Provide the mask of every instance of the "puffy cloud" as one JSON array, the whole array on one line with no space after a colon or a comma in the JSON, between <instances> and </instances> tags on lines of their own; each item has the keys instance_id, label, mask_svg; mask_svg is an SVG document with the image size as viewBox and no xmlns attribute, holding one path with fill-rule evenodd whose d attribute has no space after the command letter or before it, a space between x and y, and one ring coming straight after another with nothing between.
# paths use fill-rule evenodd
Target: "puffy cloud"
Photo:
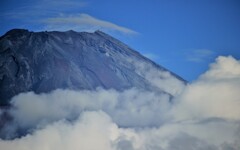
<instances>
[{"instance_id":1,"label":"puffy cloud","mask_svg":"<svg viewBox=\"0 0 240 150\"><path fill-rule=\"evenodd\" d=\"M234 59L234 58L230 56L228 57L217 57L216 62L210 65L210 70L201 75L199 79L193 83L187 86L183 93L178 97L176 99L177 103L173 111L176 115L177 118L182 119L204 119L212 117L226 119L236 120L240 120L240 109L238 109L240 106L240 99L239 95L240 85L240 62Z\"/></svg>"},{"instance_id":2,"label":"puffy cloud","mask_svg":"<svg viewBox=\"0 0 240 150\"><path fill-rule=\"evenodd\" d=\"M210 69L201 76L194 82L181 89L180 92L176 92L175 99L170 102L170 96L167 94L136 89L130 89L120 92L113 90L98 89L95 91L81 91L59 90L46 94L23 93L13 98L12 103L14 108L9 110L13 117L13 121L8 123L4 133L16 136L16 133L23 130L28 130L24 136L7 140L0 140L0 147L7 150L16 149L22 150L39 149L44 150L81 149L92 150L96 149L117 150L190 150L194 149L199 150L238 150L240 147L240 116L239 112L240 95L239 69L240 65L239 61L231 57L218 57L215 63L210 65ZM165 76L160 80L168 79L169 74ZM171 80L171 84L180 85ZM143 74L151 78L153 75ZM169 80L161 83L169 84ZM154 75L159 73L153 71ZM147 69L144 65L143 69Z\"/></svg>"},{"instance_id":3,"label":"puffy cloud","mask_svg":"<svg viewBox=\"0 0 240 150\"><path fill-rule=\"evenodd\" d=\"M221 80L228 79L234 81L239 81L240 75L240 61L239 61L235 59L231 56L225 57L221 56L216 59L216 63L211 64L210 66L210 70L209 70L202 75L200 77L201 80Z\"/></svg>"},{"instance_id":4,"label":"puffy cloud","mask_svg":"<svg viewBox=\"0 0 240 150\"><path fill-rule=\"evenodd\" d=\"M9 150L13 150L17 148L19 150L63 150L67 149L76 150L82 149L89 150L99 149L112 150L111 145L111 141L115 139L118 133L116 133L117 127L111 122L109 117L105 113L101 112L85 112L76 122L72 123L62 120L46 126L45 128L37 130L33 133L19 139L15 139L12 141L0 141L1 149Z\"/></svg>"},{"instance_id":5,"label":"puffy cloud","mask_svg":"<svg viewBox=\"0 0 240 150\"><path fill-rule=\"evenodd\" d=\"M81 91L59 90L54 91L48 94L40 94L38 95L32 92L27 93L23 93L12 99L13 108L11 112L14 117L15 115L15 121L22 127L31 127L37 124L44 124L66 118L67 119L73 119L79 116L82 111L93 110L98 110L109 107L114 107L111 105L115 105L118 94L116 91L105 91L101 89L96 90L98 91Z\"/></svg>"}]
</instances>

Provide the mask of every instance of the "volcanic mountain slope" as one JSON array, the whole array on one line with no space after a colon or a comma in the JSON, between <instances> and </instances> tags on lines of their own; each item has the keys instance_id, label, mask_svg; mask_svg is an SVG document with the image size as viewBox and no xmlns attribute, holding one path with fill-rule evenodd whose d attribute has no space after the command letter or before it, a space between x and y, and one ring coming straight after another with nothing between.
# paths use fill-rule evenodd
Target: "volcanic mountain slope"
<instances>
[{"instance_id":1,"label":"volcanic mountain slope","mask_svg":"<svg viewBox=\"0 0 240 150\"><path fill-rule=\"evenodd\" d=\"M12 29L0 38L0 105L4 106L9 104L9 100L14 96L22 92L33 91L37 93L48 92L59 88L64 89L83 90L81 89L93 90L99 87L106 89L111 89L122 90L134 87L147 90L153 90L166 93L173 96L184 86L185 81L176 75L146 58L126 45L101 31L97 31L93 33L69 31L65 32L32 32L22 29Z\"/></svg>"}]
</instances>

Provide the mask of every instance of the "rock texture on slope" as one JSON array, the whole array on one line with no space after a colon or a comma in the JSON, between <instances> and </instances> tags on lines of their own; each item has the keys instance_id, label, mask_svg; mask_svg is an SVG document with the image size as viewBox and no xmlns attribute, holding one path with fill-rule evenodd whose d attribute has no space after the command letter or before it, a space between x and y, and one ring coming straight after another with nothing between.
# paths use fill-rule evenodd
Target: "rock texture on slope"
<instances>
[{"instance_id":1,"label":"rock texture on slope","mask_svg":"<svg viewBox=\"0 0 240 150\"><path fill-rule=\"evenodd\" d=\"M122 90L133 87L150 90L156 90L174 95L184 83L182 79L160 66L149 60L119 41L100 31L92 33L71 31L63 32L31 32L21 29L13 29L0 38L0 106L4 106L9 104L9 100L14 96L22 92L33 91L37 93L48 92L59 88L64 89L70 89L79 90L83 89L92 90L101 87L107 89L112 88L118 90ZM170 85L172 80L177 81L179 84Z\"/></svg>"}]
</instances>

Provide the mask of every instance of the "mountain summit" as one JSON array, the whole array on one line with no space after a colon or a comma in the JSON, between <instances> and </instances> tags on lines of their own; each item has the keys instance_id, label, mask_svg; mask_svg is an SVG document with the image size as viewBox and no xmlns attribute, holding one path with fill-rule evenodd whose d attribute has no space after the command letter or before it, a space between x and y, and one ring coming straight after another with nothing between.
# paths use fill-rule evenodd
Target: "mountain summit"
<instances>
[{"instance_id":1,"label":"mountain summit","mask_svg":"<svg viewBox=\"0 0 240 150\"><path fill-rule=\"evenodd\" d=\"M11 98L16 95L23 92L33 91L37 93L48 92L56 89L93 90L99 87L106 89L122 90L134 87L147 90L155 90L161 92L167 93L172 96L178 93L181 88L186 82L181 78L143 56L118 40L100 31L97 31L93 33L69 31L63 32L54 31L50 32L32 32L22 29L14 29L9 31L4 35L0 39L0 106L8 105Z\"/></svg>"}]
</instances>

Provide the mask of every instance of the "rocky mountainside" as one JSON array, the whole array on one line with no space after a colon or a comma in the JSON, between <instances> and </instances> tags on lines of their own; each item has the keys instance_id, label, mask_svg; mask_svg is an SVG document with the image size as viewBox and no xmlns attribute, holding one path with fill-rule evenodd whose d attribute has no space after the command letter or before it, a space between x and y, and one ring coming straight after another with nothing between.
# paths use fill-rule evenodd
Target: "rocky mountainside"
<instances>
[{"instance_id":1,"label":"rocky mountainside","mask_svg":"<svg viewBox=\"0 0 240 150\"><path fill-rule=\"evenodd\" d=\"M37 93L48 92L59 88L64 89L83 90L81 89L93 90L99 87L110 89L122 90L134 87L147 90L155 90L169 94L173 96L178 92L185 83L183 79L151 61L121 42L106 34L100 31L97 31L93 33L69 31L65 32L31 32L27 30L19 29L12 29L0 38L0 106L5 106L9 104L9 100L14 96L22 92L33 91ZM179 84L171 84L174 79Z\"/></svg>"}]
</instances>

